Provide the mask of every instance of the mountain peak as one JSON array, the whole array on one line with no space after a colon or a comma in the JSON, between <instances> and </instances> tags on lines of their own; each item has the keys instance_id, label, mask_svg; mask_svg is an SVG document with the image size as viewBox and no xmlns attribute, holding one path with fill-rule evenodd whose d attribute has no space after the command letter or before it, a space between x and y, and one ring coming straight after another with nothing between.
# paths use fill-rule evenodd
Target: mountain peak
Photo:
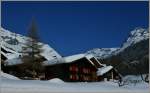
<instances>
[{"instance_id":1,"label":"mountain peak","mask_svg":"<svg viewBox=\"0 0 150 93\"><path fill-rule=\"evenodd\" d=\"M138 27L136 28L132 31L130 32L129 36L125 42L124 42L120 48L119 47L117 48L95 48L87 52L88 54L92 54L99 59L103 59L109 57L113 55L115 55L119 53L128 47L137 43L143 40L147 40L149 38L149 34L148 29L145 29L143 28Z\"/></svg>"},{"instance_id":2,"label":"mountain peak","mask_svg":"<svg viewBox=\"0 0 150 93\"><path fill-rule=\"evenodd\" d=\"M136 28L132 31L131 32L129 38L132 37L142 37L145 38L143 39L148 38L149 34L148 36L148 30L141 28Z\"/></svg>"},{"instance_id":3,"label":"mountain peak","mask_svg":"<svg viewBox=\"0 0 150 93\"><path fill-rule=\"evenodd\" d=\"M136 28L132 31L130 32L129 36L126 41L126 42L123 43L123 45L119 51L122 51L126 48L141 41L144 40L148 39L149 37L149 33L147 29L139 28L140 27Z\"/></svg>"}]
</instances>

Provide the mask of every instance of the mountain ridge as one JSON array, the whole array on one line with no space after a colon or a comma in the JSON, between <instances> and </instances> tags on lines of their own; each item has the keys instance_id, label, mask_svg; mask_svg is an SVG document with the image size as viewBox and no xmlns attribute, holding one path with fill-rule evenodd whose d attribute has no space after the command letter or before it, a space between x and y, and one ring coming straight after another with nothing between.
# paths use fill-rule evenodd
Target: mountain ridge
<instances>
[{"instance_id":1,"label":"mountain ridge","mask_svg":"<svg viewBox=\"0 0 150 93\"><path fill-rule=\"evenodd\" d=\"M10 31L3 28L1 28L0 35L1 42L2 48L4 48L9 51L10 50L15 52L12 53L11 51L12 56L7 58L9 59L14 58L19 56L20 54L21 56L22 47L25 46L25 43L27 39L28 39L30 38L19 34L18 34L11 32ZM57 58L61 58L61 55L56 52L52 47L47 44L45 44L40 42L38 43L44 45L42 46L42 50L45 50L40 54L48 60L56 59ZM12 57L13 55L17 55L13 57Z\"/></svg>"},{"instance_id":2,"label":"mountain ridge","mask_svg":"<svg viewBox=\"0 0 150 93\"><path fill-rule=\"evenodd\" d=\"M116 55L123 51L130 46L131 46L137 43L143 41L141 40L145 40L149 39L149 33L147 29L140 28L136 28L130 32L129 36L125 42L123 43L121 47L113 48L95 48L86 52L88 54L93 54L96 58L100 59L104 59L108 57L112 57L110 56Z\"/></svg>"}]
</instances>

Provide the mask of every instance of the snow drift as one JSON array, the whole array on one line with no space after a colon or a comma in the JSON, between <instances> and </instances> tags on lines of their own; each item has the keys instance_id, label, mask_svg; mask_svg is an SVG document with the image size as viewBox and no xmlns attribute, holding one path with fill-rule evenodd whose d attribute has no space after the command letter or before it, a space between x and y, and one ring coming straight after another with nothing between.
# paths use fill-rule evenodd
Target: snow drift
<instances>
[{"instance_id":1,"label":"snow drift","mask_svg":"<svg viewBox=\"0 0 150 93\"><path fill-rule=\"evenodd\" d=\"M19 78L9 74L5 73L1 71L1 79L8 79L17 80L21 80Z\"/></svg>"},{"instance_id":2,"label":"snow drift","mask_svg":"<svg viewBox=\"0 0 150 93\"><path fill-rule=\"evenodd\" d=\"M55 83L64 83L64 81L58 78L54 78L47 81L50 81L48 82Z\"/></svg>"}]
</instances>

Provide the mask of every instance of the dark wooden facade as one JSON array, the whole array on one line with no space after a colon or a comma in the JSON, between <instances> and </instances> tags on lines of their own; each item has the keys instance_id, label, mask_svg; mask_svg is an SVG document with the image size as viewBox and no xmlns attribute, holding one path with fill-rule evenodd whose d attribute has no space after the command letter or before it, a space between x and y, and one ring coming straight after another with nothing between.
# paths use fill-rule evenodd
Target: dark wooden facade
<instances>
[{"instance_id":1,"label":"dark wooden facade","mask_svg":"<svg viewBox=\"0 0 150 93\"><path fill-rule=\"evenodd\" d=\"M48 66L46 66L45 73L45 75L46 79L59 78L65 81L72 82L81 82L86 81L88 82L97 81L97 77L96 72L97 71L96 67L89 62L90 61L85 58L81 58L83 59L79 59L70 63L65 63L59 64Z\"/></svg>"}]
</instances>

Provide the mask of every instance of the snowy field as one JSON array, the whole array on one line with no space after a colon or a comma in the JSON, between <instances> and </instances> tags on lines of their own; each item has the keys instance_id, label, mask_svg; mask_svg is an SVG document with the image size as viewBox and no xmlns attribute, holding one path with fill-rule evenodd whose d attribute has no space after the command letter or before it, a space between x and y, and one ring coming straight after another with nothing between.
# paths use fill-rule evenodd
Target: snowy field
<instances>
[{"instance_id":1,"label":"snowy field","mask_svg":"<svg viewBox=\"0 0 150 93\"><path fill-rule=\"evenodd\" d=\"M57 92L55 93L64 92L69 92L67 93L76 92L91 92L89 93L98 92L113 92L111 91L116 92L122 91L133 92L131 93L137 92L148 93L149 89L148 86L149 88L148 84L144 83L142 83L135 85L126 85L122 87L119 87L117 83L109 82L90 83L69 83L57 82L47 81L29 80L16 80L4 79L0 79L2 80L1 87L1 93L52 93Z\"/></svg>"},{"instance_id":2,"label":"snowy field","mask_svg":"<svg viewBox=\"0 0 150 93\"><path fill-rule=\"evenodd\" d=\"M142 82L135 85L134 84L130 84L120 87L119 87L117 83L111 82L104 82L86 83L67 83L62 81L58 79L49 80L49 81L31 80L20 80L15 77L12 76L4 73L2 73L1 80L1 93L61 93L59 92L68 93L78 93L82 92L87 93L101 93L116 92L114 93L126 92L135 93L139 92L144 93L150 93L149 89L149 85L146 83Z\"/></svg>"}]
</instances>

